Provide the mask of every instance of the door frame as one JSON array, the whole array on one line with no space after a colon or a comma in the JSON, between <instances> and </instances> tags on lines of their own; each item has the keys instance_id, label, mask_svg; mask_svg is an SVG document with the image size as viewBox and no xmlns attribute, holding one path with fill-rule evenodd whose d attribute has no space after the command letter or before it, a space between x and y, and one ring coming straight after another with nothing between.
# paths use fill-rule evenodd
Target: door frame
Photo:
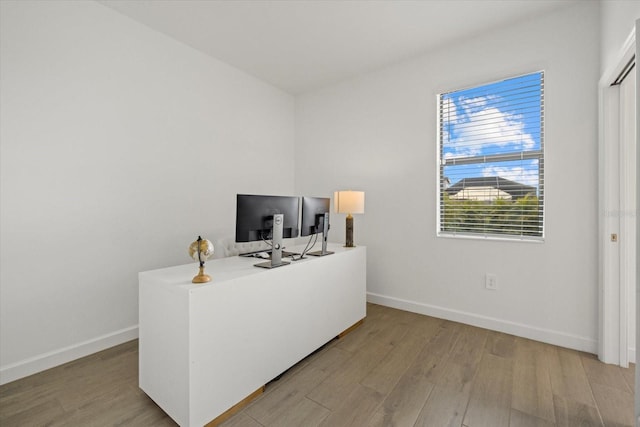
<instances>
[{"instance_id":1,"label":"door frame","mask_svg":"<svg viewBox=\"0 0 640 427\"><path fill-rule=\"evenodd\" d=\"M598 232L599 250L599 326L598 357L602 362L628 367L629 359L628 341L629 299L636 296L629 294L627 286L622 286L628 270L628 266L635 262L629 251L619 243L622 234L628 227L628 221L635 220L624 214L626 205L625 187L620 184L629 181L631 176L628 169L623 167L624 155L624 148L620 140L620 95L619 86L610 86L635 56L636 50L635 27L624 43L613 68L604 73L599 83L599 228ZM619 236L618 241L612 241L612 234Z\"/></svg>"}]
</instances>

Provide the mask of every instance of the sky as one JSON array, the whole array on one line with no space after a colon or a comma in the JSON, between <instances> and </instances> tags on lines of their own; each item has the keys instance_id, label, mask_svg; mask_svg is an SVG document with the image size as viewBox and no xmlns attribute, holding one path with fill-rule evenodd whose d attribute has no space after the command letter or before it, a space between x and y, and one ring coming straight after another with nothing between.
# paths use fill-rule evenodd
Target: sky
<instances>
[{"instance_id":1,"label":"sky","mask_svg":"<svg viewBox=\"0 0 640 427\"><path fill-rule=\"evenodd\" d=\"M541 149L541 111L542 73L540 72L441 95L442 114L441 135L443 146L442 153L445 160L478 157L501 153L518 153ZM444 165L444 176L448 177L452 185L464 178L487 176L499 176L517 182L539 188L538 159L526 159L511 161L492 161L466 165Z\"/></svg>"}]
</instances>

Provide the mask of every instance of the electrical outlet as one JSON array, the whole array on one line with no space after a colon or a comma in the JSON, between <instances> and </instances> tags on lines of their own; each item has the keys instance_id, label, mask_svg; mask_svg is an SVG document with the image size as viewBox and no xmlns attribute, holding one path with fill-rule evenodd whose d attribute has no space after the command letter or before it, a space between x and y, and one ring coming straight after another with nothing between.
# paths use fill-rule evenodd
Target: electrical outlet
<instances>
[{"instance_id":1,"label":"electrical outlet","mask_svg":"<svg viewBox=\"0 0 640 427\"><path fill-rule=\"evenodd\" d=\"M497 290L498 288L497 278L495 274L491 274L487 273L485 277L485 285L486 289L491 290Z\"/></svg>"}]
</instances>

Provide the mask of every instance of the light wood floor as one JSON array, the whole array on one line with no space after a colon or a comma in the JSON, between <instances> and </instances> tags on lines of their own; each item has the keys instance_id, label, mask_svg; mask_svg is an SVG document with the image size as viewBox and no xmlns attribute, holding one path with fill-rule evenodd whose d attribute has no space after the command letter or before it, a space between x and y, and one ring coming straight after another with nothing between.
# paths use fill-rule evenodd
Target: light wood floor
<instances>
[{"instance_id":1,"label":"light wood floor","mask_svg":"<svg viewBox=\"0 0 640 427\"><path fill-rule=\"evenodd\" d=\"M595 356L469 326L374 305L368 305L368 315L363 325L341 339L332 341L321 350L295 366L278 380L269 384L263 394L223 424L228 427L293 426L436 426L632 426L634 371L600 363ZM176 424L137 387L137 340L0 387L0 426L172 426Z\"/></svg>"}]
</instances>

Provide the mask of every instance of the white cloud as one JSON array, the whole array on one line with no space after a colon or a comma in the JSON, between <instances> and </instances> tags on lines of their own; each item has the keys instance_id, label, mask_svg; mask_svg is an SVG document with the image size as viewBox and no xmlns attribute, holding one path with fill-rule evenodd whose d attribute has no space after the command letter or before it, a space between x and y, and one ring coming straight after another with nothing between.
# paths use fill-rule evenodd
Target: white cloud
<instances>
[{"instance_id":1,"label":"white cloud","mask_svg":"<svg viewBox=\"0 0 640 427\"><path fill-rule=\"evenodd\" d=\"M538 188L538 168L536 166L539 161L535 160L531 162L532 166L529 168L521 166L503 167L493 165L483 168L482 172L482 176L489 177L497 176L523 184Z\"/></svg>"},{"instance_id":2,"label":"white cloud","mask_svg":"<svg viewBox=\"0 0 640 427\"><path fill-rule=\"evenodd\" d=\"M486 106L488 101L493 99L496 97L475 97L473 98L461 98L460 100L461 106L464 111L465 115L470 115L477 111L481 110Z\"/></svg>"},{"instance_id":3,"label":"white cloud","mask_svg":"<svg viewBox=\"0 0 640 427\"><path fill-rule=\"evenodd\" d=\"M525 132L525 125L521 115L509 114L492 105L488 101L498 99L494 96L487 97L465 98L459 99L459 108L454 100L448 98L447 103L449 110L449 120L444 123L450 125L451 131L446 136L451 138L449 142L450 153L447 157L458 157L475 156L494 148L504 148L508 146L517 146L526 151L534 148L536 144L531 134Z\"/></svg>"}]
</instances>

